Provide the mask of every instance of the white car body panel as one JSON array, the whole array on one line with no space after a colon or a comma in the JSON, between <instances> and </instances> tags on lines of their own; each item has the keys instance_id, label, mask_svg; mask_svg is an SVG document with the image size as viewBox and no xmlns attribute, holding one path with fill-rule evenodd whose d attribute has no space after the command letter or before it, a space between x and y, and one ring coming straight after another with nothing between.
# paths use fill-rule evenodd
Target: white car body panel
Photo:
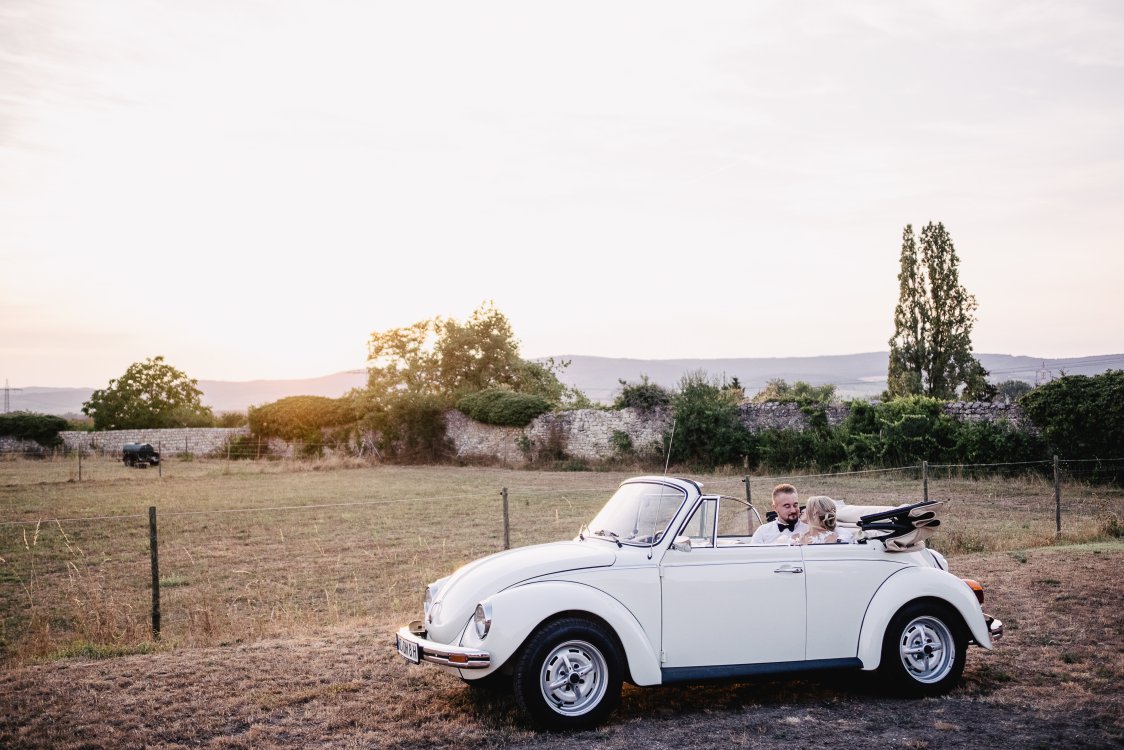
<instances>
[{"instance_id":1,"label":"white car body panel","mask_svg":"<svg viewBox=\"0 0 1124 750\"><path fill-rule=\"evenodd\" d=\"M654 685L660 682L659 660L641 624L627 608L605 592L580 583L560 581L540 581L520 585L487 598L493 610L493 631L484 639L479 639L471 624L466 628L461 645L488 649L497 665L505 664L539 624L560 612L572 610L592 614L610 625L623 646L633 680L637 685ZM465 670L460 675L467 679L474 679L495 671L495 666L486 672Z\"/></svg>"},{"instance_id":2,"label":"white car body panel","mask_svg":"<svg viewBox=\"0 0 1124 750\"><path fill-rule=\"evenodd\" d=\"M805 659L805 576L797 570L802 567L800 547L741 546L737 547L699 548L689 551L667 550L662 562L665 668L799 661Z\"/></svg>"},{"instance_id":3,"label":"white car body panel","mask_svg":"<svg viewBox=\"0 0 1124 750\"><path fill-rule=\"evenodd\" d=\"M859 641L858 655L866 670L874 670L880 665L883 635L889 622L900 608L909 602L924 598L936 599L951 605L958 611L976 643L989 650L993 646L981 606L971 589L958 579L936 568L905 567L885 581L870 601L863 623ZM950 579L957 585L950 586Z\"/></svg>"},{"instance_id":4,"label":"white car body panel","mask_svg":"<svg viewBox=\"0 0 1124 750\"><path fill-rule=\"evenodd\" d=\"M807 644L804 658L811 660L850 657L857 655L860 630L872 596L891 575L903 569L907 565L897 557L908 557L908 554L891 555L886 553L879 543L865 545L811 545L800 547L804 561L807 600Z\"/></svg>"},{"instance_id":5,"label":"white car body panel","mask_svg":"<svg viewBox=\"0 0 1124 750\"><path fill-rule=\"evenodd\" d=\"M444 582L433 604L437 614L426 625L432 638L449 643L454 643L479 602L495 592L548 573L557 574L591 567L604 568L611 566L616 559L614 548L608 544L586 545L579 542L555 542L505 551L482 558L461 568Z\"/></svg>"}]
</instances>

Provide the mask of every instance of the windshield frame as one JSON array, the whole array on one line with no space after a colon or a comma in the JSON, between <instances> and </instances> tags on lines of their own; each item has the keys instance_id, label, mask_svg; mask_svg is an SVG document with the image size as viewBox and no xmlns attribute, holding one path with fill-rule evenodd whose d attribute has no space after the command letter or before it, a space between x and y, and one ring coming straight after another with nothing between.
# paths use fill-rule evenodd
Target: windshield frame
<instances>
[{"instance_id":1,"label":"windshield frame","mask_svg":"<svg viewBox=\"0 0 1124 750\"><path fill-rule=\"evenodd\" d=\"M645 548L654 547L667 538L667 533L683 508L692 499L689 490L678 483L651 478L623 481L612 496L591 520L582 526L586 531L585 536L605 540L620 546L628 546ZM629 496L633 488L656 487L661 489L657 509L657 518L663 518L663 527L657 528L658 524L647 524L641 529L641 517L646 509L642 506L643 492ZM610 528L601 520L603 516L611 516L606 512L615 504L634 504L634 509L627 506L617 510L623 518L633 517L632 529L628 534L622 533L629 530L622 528ZM673 506L669 512L663 513L664 503ZM640 532L650 529L651 533L637 536Z\"/></svg>"}]
</instances>

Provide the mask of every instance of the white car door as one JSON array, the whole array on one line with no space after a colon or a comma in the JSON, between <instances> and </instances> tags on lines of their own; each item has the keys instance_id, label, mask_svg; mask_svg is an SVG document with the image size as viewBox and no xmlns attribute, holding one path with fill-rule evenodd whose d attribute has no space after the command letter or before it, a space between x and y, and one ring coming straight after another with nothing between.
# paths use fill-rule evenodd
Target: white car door
<instances>
[{"instance_id":1,"label":"white car door","mask_svg":"<svg viewBox=\"0 0 1124 750\"><path fill-rule=\"evenodd\" d=\"M878 544L821 544L802 546L807 592L808 614L807 660L852 658L857 656L859 634L869 602L887 577L901 569L905 563L900 555L888 554Z\"/></svg>"},{"instance_id":2,"label":"white car door","mask_svg":"<svg viewBox=\"0 0 1124 750\"><path fill-rule=\"evenodd\" d=\"M727 498L704 498L681 533L692 541L690 550L668 549L661 561L663 646L662 663L666 681L754 673L745 666L802 662L805 658L806 618L805 578L800 547L785 546L749 546L754 521L740 521L748 516L745 503Z\"/></svg>"}]
</instances>

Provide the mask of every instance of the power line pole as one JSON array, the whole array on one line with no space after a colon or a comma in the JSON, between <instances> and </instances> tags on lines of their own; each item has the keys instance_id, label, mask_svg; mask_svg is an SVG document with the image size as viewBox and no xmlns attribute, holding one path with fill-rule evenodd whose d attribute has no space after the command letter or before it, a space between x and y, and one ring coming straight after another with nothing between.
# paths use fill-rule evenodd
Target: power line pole
<instances>
[{"instance_id":1,"label":"power line pole","mask_svg":"<svg viewBox=\"0 0 1124 750\"><path fill-rule=\"evenodd\" d=\"M10 405L10 392L14 390L19 391L24 390L21 388L10 388L8 378L5 379L4 394L4 413L10 413L11 410Z\"/></svg>"}]
</instances>

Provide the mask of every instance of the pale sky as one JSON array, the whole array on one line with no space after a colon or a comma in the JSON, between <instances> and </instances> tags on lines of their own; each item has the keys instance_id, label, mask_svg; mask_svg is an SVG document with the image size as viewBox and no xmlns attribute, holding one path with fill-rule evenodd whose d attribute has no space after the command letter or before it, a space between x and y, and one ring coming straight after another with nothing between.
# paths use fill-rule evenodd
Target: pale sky
<instances>
[{"instance_id":1,"label":"pale sky","mask_svg":"<svg viewBox=\"0 0 1124 750\"><path fill-rule=\"evenodd\" d=\"M1116 2L918 2L546 3L247 0L4 0L0 5L0 376L15 386L103 386L133 363L158 354L199 380L310 377L364 366L368 333L439 315L463 318L488 298L511 319L525 356L572 354L650 358L800 356L885 350L891 334L902 228L942 220L957 246L963 285L979 299L976 351L1058 357L1124 352L1124 4Z\"/></svg>"}]
</instances>

